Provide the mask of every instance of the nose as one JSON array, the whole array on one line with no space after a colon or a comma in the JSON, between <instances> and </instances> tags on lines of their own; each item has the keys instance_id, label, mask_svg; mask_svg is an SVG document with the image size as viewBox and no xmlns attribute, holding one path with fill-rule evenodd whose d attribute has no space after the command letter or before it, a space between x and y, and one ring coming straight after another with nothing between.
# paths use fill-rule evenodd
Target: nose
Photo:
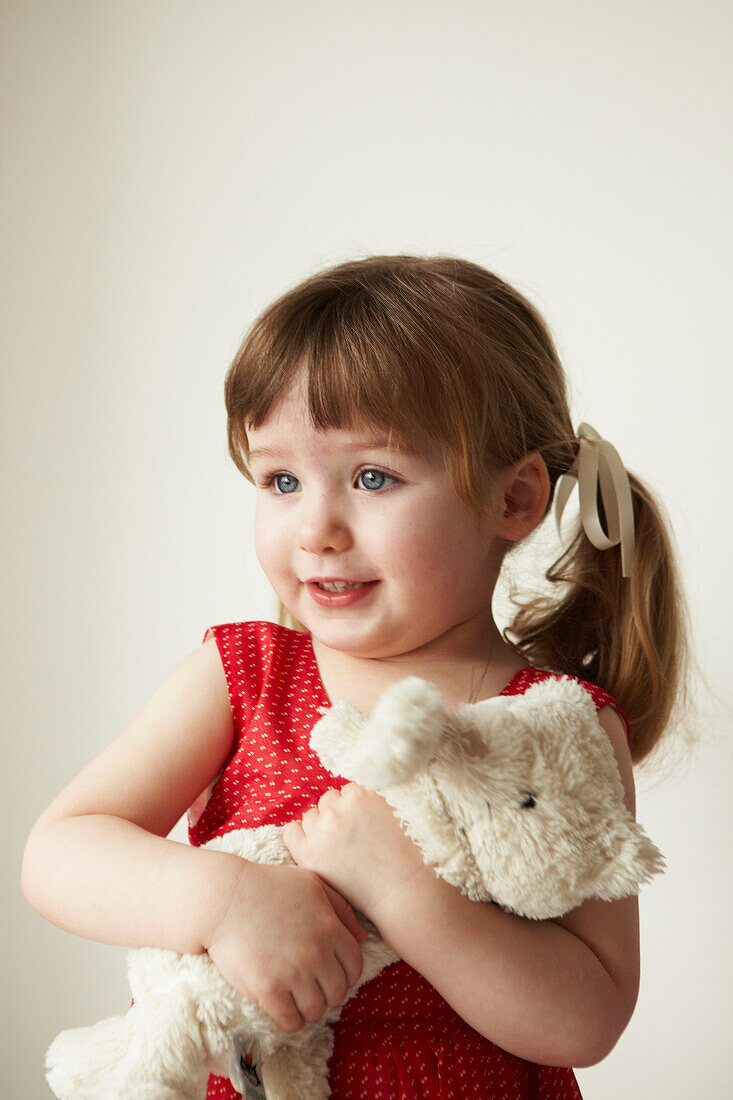
<instances>
[{"instance_id":1,"label":"nose","mask_svg":"<svg viewBox=\"0 0 733 1100\"><path fill-rule=\"evenodd\" d=\"M348 522L336 500L324 493L315 498L303 503L303 510L298 532L298 544L301 549L317 555L330 551L343 552L351 545L352 538Z\"/></svg>"}]
</instances>

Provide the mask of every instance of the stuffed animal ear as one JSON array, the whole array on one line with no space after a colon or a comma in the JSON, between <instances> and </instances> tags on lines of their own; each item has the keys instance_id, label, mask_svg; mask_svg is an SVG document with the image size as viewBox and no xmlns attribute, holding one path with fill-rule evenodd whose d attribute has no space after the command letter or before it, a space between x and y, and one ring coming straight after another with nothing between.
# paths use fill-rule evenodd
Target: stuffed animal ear
<instances>
[{"instance_id":1,"label":"stuffed animal ear","mask_svg":"<svg viewBox=\"0 0 733 1100\"><path fill-rule=\"evenodd\" d=\"M648 837L641 826L628 813L626 822L618 826L610 843L615 850L609 857L608 864L598 877L595 887L594 894L604 900L613 900L638 893L641 885L650 881L653 876L663 872L665 868L665 860L658 848Z\"/></svg>"},{"instance_id":2,"label":"stuffed animal ear","mask_svg":"<svg viewBox=\"0 0 733 1100\"><path fill-rule=\"evenodd\" d=\"M323 716L312 729L310 737L310 746L320 759L324 766L336 776L341 776L355 782L353 772L355 760L360 759L360 747L367 718L350 703L346 700L340 700L329 708L322 708Z\"/></svg>"},{"instance_id":3,"label":"stuffed animal ear","mask_svg":"<svg viewBox=\"0 0 733 1100\"><path fill-rule=\"evenodd\" d=\"M322 725L328 720L329 758L339 767L337 773L374 791L408 781L429 762L436 750L445 724L446 716L442 697L435 686L416 677L408 677L387 689L380 698L369 718L362 716L357 737L354 715L360 713L348 704L332 709L313 730L311 744L323 759ZM343 723L345 738L338 726Z\"/></svg>"}]
</instances>

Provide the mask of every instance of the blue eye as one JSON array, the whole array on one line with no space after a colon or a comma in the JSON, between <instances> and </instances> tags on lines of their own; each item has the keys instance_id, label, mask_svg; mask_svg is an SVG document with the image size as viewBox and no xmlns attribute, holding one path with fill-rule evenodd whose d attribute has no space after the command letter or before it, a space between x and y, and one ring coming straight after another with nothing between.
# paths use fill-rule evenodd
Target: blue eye
<instances>
[{"instance_id":1,"label":"blue eye","mask_svg":"<svg viewBox=\"0 0 733 1100\"><path fill-rule=\"evenodd\" d=\"M379 489L383 488L385 479L396 481L396 479L385 473L376 469L369 468L361 471L357 477L365 479L365 487L372 489Z\"/></svg>"},{"instance_id":2,"label":"blue eye","mask_svg":"<svg viewBox=\"0 0 733 1100\"><path fill-rule=\"evenodd\" d=\"M272 477L268 483L269 485L273 482L277 483L278 490L284 495L289 495L294 489L298 479L289 474L277 474ZM283 488L281 484L279 484L283 481L290 483L290 487Z\"/></svg>"}]
</instances>

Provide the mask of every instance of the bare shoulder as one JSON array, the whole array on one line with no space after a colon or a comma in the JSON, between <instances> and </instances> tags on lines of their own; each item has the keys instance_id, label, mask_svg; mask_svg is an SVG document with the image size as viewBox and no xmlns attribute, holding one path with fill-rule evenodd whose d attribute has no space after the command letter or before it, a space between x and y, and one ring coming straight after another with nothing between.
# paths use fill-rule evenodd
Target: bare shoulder
<instances>
[{"instance_id":1,"label":"bare shoulder","mask_svg":"<svg viewBox=\"0 0 733 1100\"><path fill-rule=\"evenodd\" d=\"M213 725L219 733L233 733L231 708L226 678L214 636L209 632L205 641L174 667L152 696L141 713L149 721L189 723L203 720L210 730Z\"/></svg>"},{"instance_id":2,"label":"bare shoulder","mask_svg":"<svg viewBox=\"0 0 733 1100\"><path fill-rule=\"evenodd\" d=\"M226 679L215 640L211 636L173 668L130 724L91 761L46 809L39 821L70 816L104 814L120 817L158 835L165 836L224 765L232 750L234 729Z\"/></svg>"}]
</instances>

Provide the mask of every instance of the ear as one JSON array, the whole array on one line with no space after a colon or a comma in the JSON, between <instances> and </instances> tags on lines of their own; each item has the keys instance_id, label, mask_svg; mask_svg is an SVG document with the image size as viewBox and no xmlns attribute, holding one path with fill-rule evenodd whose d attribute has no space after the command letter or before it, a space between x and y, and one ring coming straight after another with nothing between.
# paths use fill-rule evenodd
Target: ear
<instances>
[{"instance_id":1,"label":"ear","mask_svg":"<svg viewBox=\"0 0 733 1100\"><path fill-rule=\"evenodd\" d=\"M518 541L530 533L544 517L547 508L550 492L549 476L545 462L539 452L533 452L521 459L502 474L498 482L499 506L497 535L511 541Z\"/></svg>"},{"instance_id":2,"label":"ear","mask_svg":"<svg viewBox=\"0 0 733 1100\"><path fill-rule=\"evenodd\" d=\"M359 756L363 733L367 718L346 700L340 700L329 708L321 708L323 716L312 729L310 737L310 745L325 767L336 776L341 776L353 780L352 772L354 763Z\"/></svg>"},{"instance_id":3,"label":"ear","mask_svg":"<svg viewBox=\"0 0 733 1100\"><path fill-rule=\"evenodd\" d=\"M655 874L663 873L665 866L664 858L659 850L629 813L625 811L626 817L624 823L619 825L610 843L616 850L613 855L609 855L608 863L596 884L595 894L603 900L612 900L638 893L641 885L650 881Z\"/></svg>"},{"instance_id":4,"label":"ear","mask_svg":"<svg viewBox=\"0 0 733 1100\"><path fill-rule=\"evenodd\" d=\"M357 743L353 744L345 770L342 760L340 774L372 790L379 790L408 781L433 758L445 728L446 717L443 699L435 686L416 677L408 677L387 689L379 699L370 717L364 721ZM337 751L341 757L341 744Z\"/></svg>"}]
</instances>

